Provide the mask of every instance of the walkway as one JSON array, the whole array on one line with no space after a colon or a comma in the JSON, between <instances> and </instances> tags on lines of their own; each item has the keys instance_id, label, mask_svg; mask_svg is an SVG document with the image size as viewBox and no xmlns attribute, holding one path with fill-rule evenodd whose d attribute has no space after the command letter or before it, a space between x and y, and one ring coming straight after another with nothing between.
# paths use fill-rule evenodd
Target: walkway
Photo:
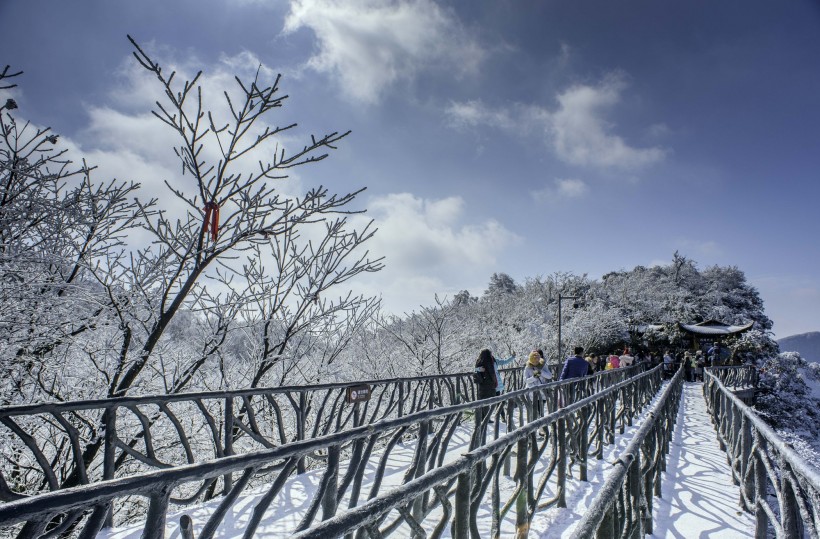
<instances>
[{"instance_id":1,"label":"walkway","mask_svg":"<svg viewBox=\"0 0 820 539\"><path fill-rule=\"evenodd\" d=\"M706 408L701 384L686 384L662 483L663 499L654 498L654 537L688 539L729 539L754 537L752 517L741 511L738 504L739 490L733 483L725 454L719 448L716 435ZM615 444L606 446L604 460L590 459L589 482L569 481L567 488L568 508L562 509L555 507L536 513L530 528L530 536L542 539L558 539L569 536L598 492L599 486L612 470L611 463L629 442L630 435L638 429L641 418L621 436L617 436ZM270 538L287 538L306 511L313 494L319 486L322 469L290 478L284 491L269 508L257 533ZM248 493L235 503L216 534L222 538L241 537L256 501L266 491L266 487ZM221 500L214 501L169 515L166 531L168 539L180 539L179 518L185 512L192 517L197 534ZM412 459L414 444L398 446L392 454L384 479L385 484L401 484L404 472ZM138 539L142 531L141 525L102 531L97 539ZM465 450L469 441L469 429L463 428L456 431L453 444L453 458ZM369 465L362 491L367 492L375 472L375 463ZM487 515L479 522L490 526L489 505L485 502L478 511ZM514 529L514 515L510 513L505 521L505 529ZM502 490L508 495L512 488L506 481ZM344 474L350 462L343 462L340 475ZM447 526L442 537L450 537L450 530ZM546 498L552 496L550 484ZM340 506L347 506L347 500L343 499ZM482 528L482 536L490 532Z\"/></svg>"},{"instance_id":2,"label":"walkway","mask_svg":"<svg viewBox=\"0 0 820 539\"><path fill-rule=\"evenodd\" d=\"M739 489L733 482L726 455L719 447L716 433L706 409L701 383L686 383L668 459L667 472L663 475L662 488L662 499L654 498L655 529L652 537L692 539L696 538L727 539L754 537L754 525L752 516L742 511L739 505Z\"/></svg>"}]
</instances>

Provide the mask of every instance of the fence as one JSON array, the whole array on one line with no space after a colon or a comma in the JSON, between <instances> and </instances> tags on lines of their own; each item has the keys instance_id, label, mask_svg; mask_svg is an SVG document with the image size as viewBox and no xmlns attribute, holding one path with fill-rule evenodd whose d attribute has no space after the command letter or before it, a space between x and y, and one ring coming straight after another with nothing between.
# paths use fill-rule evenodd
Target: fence
<instances>
[{"instance_id":1,"label":"fence","mask_svg":"<svg viewBox=\"0 0 820 539\"><path fill-rule=\"evenodd\" d=\"M155 396L132 397L5 407L0 408L0 449L6 458L0 463L0 501L10 501L45 490L55 490L121 477L275 447L346 430L385 419L473 400L475 391L469 373L388 380ZM512 390L523 388L521 368L501 370L506 386ZM366 393L367 399L355 406L348 393L357 388ZM296 465L300 473L306 470L306 460L302 459ZM212 488L210 495L219 493Z\"/></svg>"},{"instance_id":2,"label":"fence","mask_svg":"<svg viewBox=\"0 0 820 539\"><path fill-rule=\"evenodd\" d=\"M717 430L721 449L726 451L735 484L740 487L740 501L743 508L755 515L755 538L767 538L772 531L777 538L820 537L820 475L816 469L809 465L724 384L717 375L707 371L704 387L706 402Z\"/></svg>"},{"instance_id":3,"label":"fence","mask_svg":"<svg viewBox=\"0 0 820 539\"><path fill-rule=\"evenodd\" d=\"M573 538L586 539L597 537L603 539L626 538L642 539L645 535L653 532L653 496L661 496L661 472L666 471L666 458L675 424L683 386L684 370L678 370L642 423L639 429L623 453L614 464L616 470L609 476L573 533Z\"/></svg>"},{"instance_id":4,"label":"fence","mask_svg":"<svg viewBox=\"0 0 820 539\"><path fill-rule=\"evenodd\" d=\"M0 527L5 535L25 537L72 535L92 537L111 520L111 513L130 508L143 520L140 533L147 539L163 536L170 506L202 507L203 495L222 479L224 496L213 501L207 521L196 533L197 539L213 537L234 503L255 488L256 500L242 532L248 538L268 524L264 513L305 458L322 465L321 478L293 532L310 530L317 519L335 523L337 512L357 506L369 489L367 507L385 506L382 484L392 455L403 444L415 445L399 491L419 480L428 481L449 467L451 458L471 468L476 480L469 487L470 507L476 508L492 480L497 483L500 473L510 474L513 449L517 448L513 483L522 485L527 494L516 493L515 500L523 499L519 517L527 522L536 508L561 503L567 474L576 465L583 480L590 446L600 459L604 441L612 439L619 422L622 431L661 383L659 370L628 378L643 369L636 367L514 392L483 401L463 403L381 420L274 447L109 480L79 488L50 492L0 505ZM448 500L458 474L419 493L382 527L382 535L416 526L435 509L449 515L453 505ZM549 465L536 489L531 472L549 447L551 453ZM556 482L555 497L538 504L549 478ZM189 516L179 517L182 536L191 537ZM515 501L499 508L497 487L493 489L495 513L506 513ZM455 495L459 525L463 529L463 497ZM349 414L362 418L364 403L354 403ZM547 427L550 435L538 441L536 430ZM393 507L380 514L380 523L368 526L381 526ZM461 424L467 418L478 427L465 430ZM458 436L467 437L466 448L453 442ZM474 526L476 515L472 508L467 522ZM571 403L575 398L581 401L556 411L561 403ZM351 532L355 528L336 528L339 534ZM540 419L540 406L550 414ZM376 468L365 473L370 460ZM491 462L479 466L481 456ZM466 450L473 456L459 457ZM127 522L128 514L117 517ZM501 432L502 423L510 433Z\"/></svg>"},{"instance_id":5,"label":"fence","mask_svg":"<svg viewBox=\"0 0 820 539\"><path fill-rule=\"evenodd\" d=\"M757 388L759 381L759 374L757 368L752 365L746 365L742 366L716 366L707 369L711 373L726 386L734 389Z\"/></svg>"}]
</instances>

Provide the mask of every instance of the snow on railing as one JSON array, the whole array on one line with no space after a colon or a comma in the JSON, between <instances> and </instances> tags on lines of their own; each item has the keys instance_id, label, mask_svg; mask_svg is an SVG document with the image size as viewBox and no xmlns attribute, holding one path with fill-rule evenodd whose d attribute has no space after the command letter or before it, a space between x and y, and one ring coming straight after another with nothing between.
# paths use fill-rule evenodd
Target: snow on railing
<instances>
[{"instance_id":1,"label":"snow on railing","mask_svg":"<svg viewBox=\"0 0 820 539\"><path fill-rule=\"evenodd\" d=\"M771 529L778 538L820 537L820 472L809 464L748 406L739 398L714 374L707 372L704 387L706 402L716 427L721 448L726 452L731 466L734 483L740 487L740 502L744 509L755 516L755 537L767 537Z\"/></svg>"},{"instance_id":2,"label":"snow on railing","mask_svg":"<svg viewBox=\"0 0 820 539\"><path fill-rule=\"evenodd\" d=\"M615 538L630 537L641 538L653 532L653 497L661 495L661 472L666 470L666 459L675 424L683 387L683 371L679 369L653 407L647 414L629 444L614 463L615 470L606 480L571 536L580 539L590 539L596 537Z\"/></svg>"},{"instance_id":3,"label":"snow on railing","mask_svg":"<svg viewBox=\"0 0 820 539\"><path fill-rule=\"evenodd\" d=\"M600 455L603 441L612 439L619 420L622 429L645 403L654 386L660 383L660 372L629 378L643 370L640 366L518 391L482 401L466 402L397 417L364 419L365 402L353 403L347 414L355 419L336 419L335 426L347 423L349 428L318 432L316 437L197 463L191 463L19 499L0 505L0 534L27 537L78 535L92 537L112 522L112 512L118 525L140 520L141 535L147 539L164 536L170 506L201 508L210 491L225 494L212 502L207 522L195 531L197 538L212 537L235 501L253 489L262 489L242 533L249 537L255 533L269 505L298 470L299 463L309 459L316 463L321 479L294 531L308 530L316 520L332 518L345 505L355 507L370 480L369 501L379 500L387 488L380 488L392 452L404 443L416 443L412 461L401 483L408 483L440 468L467 449L482 451L504 437L500 424L518 435L489 456L493 463L477 476L470 503L475 504L475 495L486 490L490 477L497 477L503 468L508 474L511 449L523 442L525 451L518 454L516 472L530 494L535 491L530 473L537 459L541 458L547 447L552 448L551 466L537 488L537 495L525 504L525 513L531 516L550 476L559 481L555 498L545 503L561 505L567 469L577 464L581 474L585 473L590 425L594 425L592 437ZM414 502L411 515L427 515L433 506L449 507L442 498L456 480L433 489ZM474 429L467 448L450 444L465 418L471 417L479 428ZM541 442L535 440L536 429L549 426L551 434ZM187 537L189 516L179 517L179 531ZM233 392L220 398L244 402L245 392ZM559 403L569 403L583 398L581 407L573 405L555 412ZM551 414L540 420L537 412L542 403ZM134 399L123 399L116 406L135 407ZM400 521L387 525L387 532L400 527ZM371 460L376 468L365 473Z\"/></svg>"}]
</instances>

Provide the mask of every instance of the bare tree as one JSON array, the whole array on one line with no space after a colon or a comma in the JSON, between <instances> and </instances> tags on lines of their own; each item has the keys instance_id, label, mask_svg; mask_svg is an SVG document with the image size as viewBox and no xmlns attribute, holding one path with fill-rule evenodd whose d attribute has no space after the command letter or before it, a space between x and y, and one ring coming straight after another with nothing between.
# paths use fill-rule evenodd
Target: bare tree
<instances>
[{"instance_id":1,"label":"bare tree","mask_svg":"<svg viewBox=\"0 0 820 539\"><path fill-rule=\"evenodd\" d=\"M270 85L262 84L259 74L247 84L236 77L237 95L223 93L230 114L226 121L218 119L212 111L205 110L201 86L197 85L201 72L188 81L176 84L175 73L168 74L129 36L135 48L134 58L160 82L166 101L157 103L153 114L177 134L180 144L174 149L181 162L183 175L191 175L186 189L182 181L164 183L185 209L185 216L174 217L164 212L141 211L142 223L154 238L154 245L139 252L136 261L122 268L139 292L139 301L148 308L144 317L124 322L124 335L139 336L139 348L124 347L108 393L121 396L133 386L149 362L171 320L210 275L206 272L217 264L223 273L238 275L249 284L246 299L258 299L273 289L279 292L272 311L280 314L287 298L295 299L293 317L286 330L287 335L309 323L313 298L363 271L378 271L380 264L363 256L350 268L340 268L340 264L373 234L344 231L345 219L327 220L332 217L354 213L348 206L361 191L342 195L331 194L324 186L308 190L303 197L288 197L279 193L270 181L285 179L290 168L322 160L348 132L311 137L309 143L291 154L277 146L269 160L259 160L255 170L246 170L247 155L261 150L296 124L273 128L265 124L270 113L281 107L287 97L279 92L279 76ZM326 232L316 248L296 244L300 231L325 222ZM268 246L281 269L269 278L261 272L261 249ZM250 262L244 266L249 273L243 275L227 261L240 253L249 253ZM257 384L273 361L263 361L252 383ZM216 149L217 159L213 162L205 148ZM231 278L221 278L223 284L229 283Z\"/></svg>"}]
</instances>

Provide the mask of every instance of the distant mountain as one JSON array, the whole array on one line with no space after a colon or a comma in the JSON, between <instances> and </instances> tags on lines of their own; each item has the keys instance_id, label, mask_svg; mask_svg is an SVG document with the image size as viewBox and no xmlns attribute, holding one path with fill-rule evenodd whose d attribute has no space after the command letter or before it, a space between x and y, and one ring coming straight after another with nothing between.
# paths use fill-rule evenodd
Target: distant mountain
<instances>
[{"instance_id":1,"label":"distant mountain","mask_svg":"<svg viewBox=\"0 0 820 539\"><path fill-rule=\"evenodd\" d=\"M813 362L820 362L820 332L810 332L777 339L779 345L781 352L793 351L798 352L805 360Z\"/></svg>"}]
</instances>

